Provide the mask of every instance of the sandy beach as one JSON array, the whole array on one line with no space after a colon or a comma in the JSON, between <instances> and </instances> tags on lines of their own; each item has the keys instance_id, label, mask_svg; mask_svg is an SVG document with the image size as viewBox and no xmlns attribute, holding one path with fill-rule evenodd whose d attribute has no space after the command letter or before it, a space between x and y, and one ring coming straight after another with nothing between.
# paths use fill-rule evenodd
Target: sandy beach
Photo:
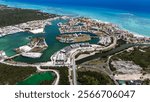
<instances>
[{"instance_id":1,"label":"sandy beach","mask_svg":"<svg viewBox=\"0 0 150 102\"><path fill-rule=\"evenodd\" d=\"M123 30L133 34L135 38L136 37L141 38L148 37L149 39L149 36L144 36L144 35L133 32L130 31L124 28L121 28L121 30ZM120 27L116 24L114 24L110 22L106 22L101 20L95 19L94 20L101 23L110 24L112 24L119 28Z\"/></svg>"}]
</instances>

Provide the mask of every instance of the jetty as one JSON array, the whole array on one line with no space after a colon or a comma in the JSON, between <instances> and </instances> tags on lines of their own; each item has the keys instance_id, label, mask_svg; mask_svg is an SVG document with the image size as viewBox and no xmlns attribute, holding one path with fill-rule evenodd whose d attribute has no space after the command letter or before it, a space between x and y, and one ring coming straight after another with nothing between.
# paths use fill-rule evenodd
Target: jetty
<instances>
[{"instance_id":1,"label":"jetty","mask_svg":"<svg viewBox=\"0 0 150 102\"><path fill-rule=\"evenodd\" d=\"M21 55L22 54L18 54L14 55L10 57L6 58L8 59L12 59Z\"/></svg>"}]
</instances>

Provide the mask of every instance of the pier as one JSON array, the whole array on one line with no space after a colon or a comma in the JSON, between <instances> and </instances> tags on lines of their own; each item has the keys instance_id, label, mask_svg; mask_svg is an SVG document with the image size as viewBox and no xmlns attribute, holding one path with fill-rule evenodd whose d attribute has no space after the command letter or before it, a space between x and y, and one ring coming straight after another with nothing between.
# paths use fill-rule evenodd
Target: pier
<instances>
[{"instance_id":1,"label":"pier","mask_svg":"<svg viewBox=\"0 0 150 102\"><path fill-rule=\"evenodd\" d=\"M21 55L22 54L18 54L14 55L10 57L6 58L8 59L12 59Z\"/></svg>"}]
</instances>

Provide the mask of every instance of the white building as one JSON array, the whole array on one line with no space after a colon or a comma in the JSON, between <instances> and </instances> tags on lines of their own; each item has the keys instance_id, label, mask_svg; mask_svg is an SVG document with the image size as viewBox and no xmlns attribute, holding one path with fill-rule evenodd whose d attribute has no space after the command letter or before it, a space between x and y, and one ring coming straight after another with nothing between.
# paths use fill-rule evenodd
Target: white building
<instances>
[{"instance_id":1,"label":"white building","mask_svg":"<svg viewBox=\"0 0 150 102\"><path fill-rule=\"evenodd\" d=\"M19 47L20 51L23 52L29 52L32 48L27 45Z\"/></svg>"},{"instance_id":2,"label":"white building","mask_svg":"<svg viewBox=\"0 0 150 102\"><path fill-rule=\"evenodd\" d=\"M6 57L7 59L6 53L4 51L0 51L0 62L4 60Z\"/></svg>"},{"instance_id":3,"label":"white building","mask_svg":"<svg viewBox=\"0 0 150 102\"><path fill-rule=\"evenodd\" d=\"M111 44L112 40L111 37L100 37L99 45L100 44L101 44L105 46L109 46L107 45Z\"/></svg>"}]
</instances>

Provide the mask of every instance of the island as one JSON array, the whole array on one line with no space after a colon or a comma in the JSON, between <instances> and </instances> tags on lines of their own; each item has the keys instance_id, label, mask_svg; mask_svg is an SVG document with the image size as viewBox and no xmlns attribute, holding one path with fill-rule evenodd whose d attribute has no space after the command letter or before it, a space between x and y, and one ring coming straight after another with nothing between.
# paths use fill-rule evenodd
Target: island
<instances>
[{"instance_id":1,"label":"island","mask_svg":"<svg viewBox=\"0 0 150 102\"><path fill-rule=\"evenodd\" d=\"M38 58L42 56L42 53L41 52L45 50L48 46L46 43L45 38L32 38L30 42L29 44L28 42L28 44L15 49L15 51L19 54L20 54L25 57L36 58Z\"/></svg>"},{"instance_id":2,"label":"island","mask_svg":"<svg viewBox=\"0 0 150 102\"><path fill-rule=\"evenodd\" d=\"M83 42L90 41L91 40L91 36L86 34L80 34L82 33L76 34L77 33L73 34L62 34L56 37L57 40L63 43L74 43Z\"/></svg>"}]
</instances>

